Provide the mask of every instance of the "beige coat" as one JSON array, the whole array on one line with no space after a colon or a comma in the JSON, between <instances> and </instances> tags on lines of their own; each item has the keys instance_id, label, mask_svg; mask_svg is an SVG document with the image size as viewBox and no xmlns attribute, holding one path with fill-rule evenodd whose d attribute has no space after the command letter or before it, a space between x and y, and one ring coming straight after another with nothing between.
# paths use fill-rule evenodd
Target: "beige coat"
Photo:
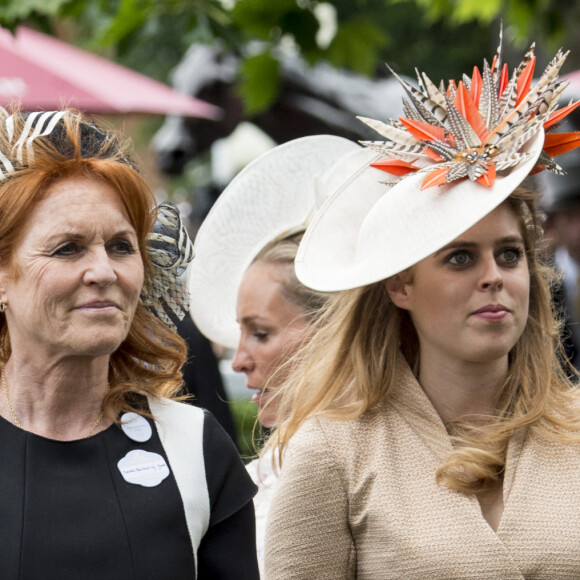
<instances>
[{"instance_id":1,"label":"beige coat","mask_svg":"<svg viewBox=\"0 0 580 580\"><path fill-rule=\"evenodd\" d=\"M265 563L267 580L339 580L343 579L466 580L540 580L580 579L580 446L562 446L520 433L510 441L503 489L505 508L497 533L485 522L477 499L436 485L434 475L451 449L450 439L440 418L407 367L389 401L353 421L312 420L303 425L291 441L269 516Z\"/></svg>"}]
</instances>

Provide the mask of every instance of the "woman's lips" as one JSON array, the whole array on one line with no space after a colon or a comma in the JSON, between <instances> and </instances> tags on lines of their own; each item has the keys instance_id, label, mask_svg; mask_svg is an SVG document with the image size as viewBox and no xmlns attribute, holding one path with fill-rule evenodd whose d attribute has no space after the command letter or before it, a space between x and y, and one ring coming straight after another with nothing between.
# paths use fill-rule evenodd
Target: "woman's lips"
<instances>
[{"instance_id":1,"label":"woman's lips","mask_svg":"<svg viewBox=\"0 0 580 580\"><path fill-rule=\"evenodd\" d=\"M506 318L510 313L509 309L501 305L488 305L475 311L472 315L489 321L500 321Z\"/></svg>"},{"instance_id":2,"label":"woman's lips","mask_svg":"<svg viewBox=\"0 0 580 580\"><path fill-rule=\"evenodd\" d=\"M77 309L93 310L116 309L120 309L116 303L109 301L94 301L92 302L85 303L77 307Z\"/></svg>"},{"instance_id":3,"label":"woman's lips","mask_svg":"<svg viewBox=\"0 0 580 580\"><path fill-rule=\"evenodd\" d=\"M253 390L257 390L257 392L252 395L251 399L256 405L260 405L268 395L269 393L268 391L254 387L248 386L248 388Z\"/></svg>"}]
</instances>

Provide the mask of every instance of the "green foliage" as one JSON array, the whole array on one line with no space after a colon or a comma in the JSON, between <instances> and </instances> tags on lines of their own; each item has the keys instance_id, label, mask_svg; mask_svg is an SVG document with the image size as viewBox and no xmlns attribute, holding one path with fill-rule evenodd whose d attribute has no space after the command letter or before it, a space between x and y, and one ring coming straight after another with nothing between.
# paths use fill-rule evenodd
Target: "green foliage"
<instances>
[{"instance_id":1,"label":"green foliage","mask_svg":"<svg viewBox=\"0 0 580 580\"><path fill-rule=\"evenodd\" d=\"M522 32L526 36L528 35L531 24L531 20L535 12L531 3L527 0L513 0L508 10L509 17L514 19L518 24L516 28L521 36Z\"/></svg>"},{"instance_id":2,"label":"green foliage","mask_svg":"<svg viewBox=\"0 0 580 580\"><path fill-rule=\"evenodd\" d=\"M341 25L329 47L325 55L334 66L353 70L369 76L373 75L377 68L381 49L388 45L389 35L371 19L364 17L355 17Z\"/></svg>"},{"instance_id":3,"label":"green foliage","mask_svg":"<svg viewBox=\"0 0 580 580\"><path fill-rule=\"evenodd\" d=\"M70 0L17 0L19 1L7 0L0 8L0 22L7 26L15 25L19 22L30 17L34 14L40 14L53 18L58 16Z\"/></svg>"},{"instance_id":4,"label":"green foliage","mask_svg":"<svg viewBox=\"0 0 580 580\"><path fill-rule=\"evenodd\" d=\"M295 0L277 0L274 2L265 2L261 0L239 0L235 5L232 11L233 24L246 32L247 38L254 38L264 40L271 40L273 32L292 32L289 30L284 30L284 25L288 25L292 26L292 15L304 11L297 6ZM288 22L284 22L287 15L289 18Z\"/></svg>"},{"instance_id":5,"label":"green foliage","mask_svg":"<svg viewBox=\"0 0 580 580\"><path fill-rule=\"evenodd\" d=\"M249 399L240 399L230 402L230 409L233 418L237 436L237 446L243 458L248 459L256 455L256 450L258 449L261 438L260 427L257 421L257 406Z\"/></svg>"},{"instance_id":6,"label":"green foliage","mask_svg":"<svg viewBox=\"0 0 580 580\"><path fill-rule=\"evenodd\" d=\"M549 47L574 44L580 13L571 0L326 0L336 10L337 32L327 48L318 46L316 38L321 26L317 16L318 0L0 0L0 23L11 28L23 22L49 31L66 32L67 38L76 38L79 45L113 58L121 63L164 81L192 42L213 42L217 39L246 56L240 90L249 112L253 113L268 106L278 91L278 69L273 57L281 44L291 44L311 64L325 59L334 65L370 75L383 74L382 61L387 61L402 73L413 74L414 65L428 71L433 78L456 76L491 54L495 46L500 17L504 24L506 46L529 44L532 37ZM253 41L260 41L259 54L245 49Z\"/></svg>"},{"instance_id":7,"label":"green foliage","mask_svg":"<svg viewBox=\"0 0 580 580\"><path fill-rule=\"evenodd\" d=\"M432 80L437 82L441 79L458 78L466 71L471 71L474 64L481 64L483 57L491 57L496 49L499 25L484 27L473 22L460 25L452 22L448 19L433 21L412 2L404 1L390 3L377 14L374 20L378 28L388 35L388 42L380 52L380 61L386 62L397 72L414 77L415 67L427 72ZM374 75L387 75L387 68L380 62Z\"/></svg>"},{"instance_id":8,"label":"green foliage","mask_svg":"<svg viewBox=\"0 0 580 580\"><path fill-rule=\"evenodd\" d=\"M501 14L503 4L502 0L487 0L483 1L475 0L396 0L394 1L410 2L415 3L423 15L432 22L443 20L449 20L458 24L462 24L467 22L478 21L482 23L489 23Z\"/></svg>"},{"instance_id":9,"label":"green foliage","mask_svg":"<svg viewBox=\"0 0 580 580\"><path fill-rule=\"evenodd\" d=\"M268 43L270 48L274 48L281 38L289 38L299 47L303 56L313 62L320 58L321 52L315 40L320 25L311 8L303 4L299 4L294 0L278 0L274 2L264 2L264 0L239 0L235 5L232 11L232 24L241 31L244 39L249 41L258 40Z\"/></svg>"},{"instance_id":10,"label":"green foliage","mask_svg":"<svg viewBox=\"0 0 580 580\"><path fill-rule=\"evenodd\" d=\"M457 0L456 7L454 11L454 20L459 23L463 23L478 20L484 23L488 23L493 21L501 11L502 4L502 0L486 0L482 2L471 0Z\"/></svg>"},{"instance_id":11,"label":"green foliage","mask_svg":"<svg viewBox=\"0 0 580 580\"><path fill-rule=\"evenodd\" d=\"M506 5L504 10L505 20L512 31L513 42L522 45L528 44L531 37L536 36L544 40L546 45L550 46L552 51L565 42L568 25L567 18L574 17L574 11L569 10L572 3L550 0L510 0ZM572 26L572 38L576 36ZM578 19L576 14L576 25L578 25Z\"/></svg>"},{"instance_id":12,"label":"green foliage","mask_svg":"<svg viewBox=\"0 0 580 580\"><path fill-rule=\"evenodd\" d=\"M108 45L114 44L122 41L135 30L143 26L152 16L153 6L151 0L121 0L118 10L110 22L100 39L103 44Z\"/></svg>"},{"instance_id":13,"label":"green foliage","mask_svg":"<svg viewBox=\"0 0 580 580\"><path fill-rule=\"evenodd\" d=\"M431 22L447 21L457 25L473 23L483 26L501 18L504 24L504 29L509 31L509 41L520 46L527 45L532 37L544 44L552 46L559 45L565 38L567 33L566 16L571 16L574 12L574 2L569 0L451 0L388 0L386 2L415 4L423 15ZM578 14L574 14L576 25L578 25ZM567 34L574 34L571 30Z\"/></svg>"},{"instance_id":14,"label":"green foliage","mask_svg":"<svg viewBox=\"0 0 580 580\"><path fill-rule=\"evenodd\" d=\"M295 9L287 12L284 16L281 23L281 30L285 33L290 34L296 43L301 49L302 55L315 59L321 54L315 39L319 28L319 23L312 12L305 10Z\"/></svg>"},{"instance_id":15,"label":"green foliage","mask_svg":"<svg viewBox=\"0 0 580 580\"><path fill-rule=\"evenodd\" d=\"M264 110L277 96L279 89L279 84L278 80L279 72L279 62L268 52L264 52L246 58L242 66L239 89L245 105L246 111L251 114Z\"/></svg>"}]
</instances>

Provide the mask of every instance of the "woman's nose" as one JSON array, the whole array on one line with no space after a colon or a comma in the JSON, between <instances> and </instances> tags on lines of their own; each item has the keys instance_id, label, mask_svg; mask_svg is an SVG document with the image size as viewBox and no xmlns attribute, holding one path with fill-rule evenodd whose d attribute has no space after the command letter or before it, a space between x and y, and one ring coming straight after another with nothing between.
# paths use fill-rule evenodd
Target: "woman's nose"
<instances>
[{"instance_id":1,"label":"woman's nose","mask_svg":"<svg viewBox=\"0 0 580 580\"><path fill-rule=\"evenodd\" d=\"M246 373L250 372L253 367L253 362L246 348L240 343L232 361L232 367L235 372Z\"/></svg>"},{"instance_id":2,"label":"woman's nose","mask_svg":"<svg viewBox=\"0 0 580 580\"><path fill-rule=\"evenodd\" d=\"M105 248L99 248L90 252L89 257L88 255L89 262L84 274L84 280L86 284L96 284L100 286L109 286L117 280L117 276L110 257Z\"/></svg>"},{"instance_id":3,"label":"woman's nose","mask_svg":"<svg viewBox=\"0 0 580 580\"><path fill-rule=\"evenodd\" d=\"M502 270L497 263L494 256L490 256L483 261L483 270L480 282L481 288L487 290L491 289L496 290L503 288L504 279Z\"/></svg>"}]
</instances>

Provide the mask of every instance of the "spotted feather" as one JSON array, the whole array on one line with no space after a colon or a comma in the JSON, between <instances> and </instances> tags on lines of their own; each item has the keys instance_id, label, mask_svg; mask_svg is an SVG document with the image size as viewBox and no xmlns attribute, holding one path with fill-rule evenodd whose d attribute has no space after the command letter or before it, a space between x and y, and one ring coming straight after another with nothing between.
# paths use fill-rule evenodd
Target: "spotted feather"
<instances>
[{"instance_id":1,"label":"spotted feather","mask_svg":"<svg viewBox=\"0 0 580 580\"><path fill-rule=\"evenodd\" d=\"M389 67L388 67L393 76L397 79L409 96L415 105L415 101L419 103L429 111L437 120L442 121L445 117L446 114L444 109L431 99L402 78Z\"/></svg>"},{"instance_id":2,"label":"spotted feather","mask_svg":"<svg viewBox=\"0 0 580 580\"><path fill-rule=\"evenodd\" d=\"M491 130L497 123L497 99L495 90L495 86L489 65L485 59L482 74L482 89L479 106L480 113L488 129Z\"/></svg>"},{"instance_id":3,"label":"spotted feather","mask_svg":"<svg viewBox=\"0 0 580 580\"><path fill-rule=\"evenodd\" d=\"M478 136L472 127L448 98L447 102L447 106L449 125L452 134L463 142L464 146L468 148L479 147L482 143Z\"/></svg>"}]
</instances>

